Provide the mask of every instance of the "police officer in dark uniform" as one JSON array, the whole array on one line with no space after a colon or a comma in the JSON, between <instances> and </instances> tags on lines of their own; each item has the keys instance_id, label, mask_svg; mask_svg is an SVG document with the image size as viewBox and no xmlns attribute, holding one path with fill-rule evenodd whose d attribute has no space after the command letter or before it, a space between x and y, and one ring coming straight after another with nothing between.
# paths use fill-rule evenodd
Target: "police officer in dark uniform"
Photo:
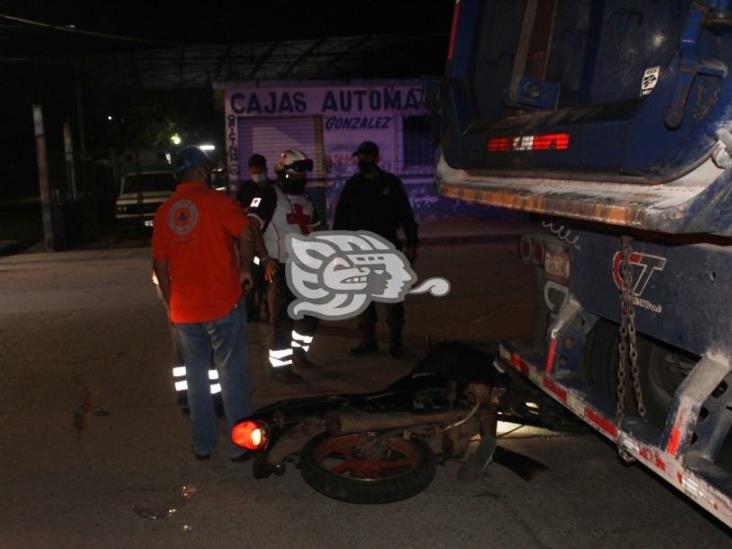
<instances>
[{"instance_id":1,"label":"police officer in dark uniform","mask_svg":"<svg viewBox=\"0 0 732 549\"><path fill-rule=\"evenodd\" d=\"M402 183L398 177L379 168L379 147L371 141L363 141L352 155L358 159L358 172L347 181L342 191L337 205L333 230L367 230L386 238L401 251L402 245L397 233L400 226L406 237L405 255L413 264L417 256L418 234L418 226L414 219L412 209ZM351 350L351 355L358 356L378 351L375 331L377 316L375 305L373 301L359 318L359 328L361 332L361 342ZM404 304L401 302L387 305L387 321L390 333L389 351L393 357L400 357L403 351L402 332L404 321Z\"/></svg>"},{"instance_id":2,"label":"police officer in dark uniform","mask_svg":"<svg viewBox=\"0 0 732 549\"><path fill-rule=\"evenodd\" d=\"M265 157L259 154L252 154L248 161L248 169L249 179L242 182L236 194L236 198L243 208L247 209L255 197L259 196L261 192L271 186L274 182L267 177L267 166ZM247 316L249 321L268 320L271 314L267 304L267 289L264 277L264 269L262 265L256 264L252 266L253 288L246 295Z\"/></svg>"},{"instance_id":3,"label":"police officer in dark uniform","mask_svg":"<svg viewBox=\"0 0 732 549\"><path fill-rule=\"evenodd\" d=\"M248 169L249 179L242 182L236 195L237 199L243 207L248 207L254 197L259 195L261 190L269 186L273 183L267 176L267 166L265 157L259 154L253 154L248 161Z\"/></svg>"}]
</instances>

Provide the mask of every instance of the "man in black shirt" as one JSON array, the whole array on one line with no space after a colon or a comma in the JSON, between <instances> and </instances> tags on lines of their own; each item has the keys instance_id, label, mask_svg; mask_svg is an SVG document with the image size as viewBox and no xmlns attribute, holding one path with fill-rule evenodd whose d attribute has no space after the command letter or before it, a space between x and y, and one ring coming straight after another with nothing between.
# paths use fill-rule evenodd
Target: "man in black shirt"
<instances>
[{"instance_id":1,"label":"man in black shirt","mask_svg":"<svg viewBox=\"0 0 732 549\"><path fill-rule=\"evenodd\" d=\"M378 168L379 148L374 142L364 141L353 154L358 160L358 172L347 181L342 191L337 205L333 230L365 230L373 232L391 241L398 250L403 249L397 231L401 227L406 237L406 247L404 253L411 263L415 262L417 255L417 227L407 195L400 179L392 174ZM352 349L351 353L355 356L376 352L378 348L375 333L377 315L373 301L359 318L359 327L362 337L360 344ZM390 354L395 357L401 356L403 348L402 343L402 330L404 322L404 306L401 302L387 305L388 310L387 321L390 331Z\"/></svg>"},{"instance_id":2,"label":"man in black shirt","mask_svg":"<svg viewBox=\"0 0 732 549\"><path fill-rule=\"evenodd\" d=\"M243 207L248 207L254 197L259 195L261 190L271 185L272 181L267 178L267 169L266 160L261 154L254 154L249 158L248 165L248 169L249 179L242 182L240 187L237 192L236 198Z\"/></svg>"},{"instance_id":3,"label":"man in black shirt","mask_svg":"<svg viewBox=\"0 0 732 549\"><path fill-rule=\"evenodd\" d=\"M248 167L249 179L242 182L236 194L236 198L244 209L247 210L253 199L266 189L272 185L272 181L268 179L266 160L261 154L253 154L248 161ZM253 286L246 296L246 301L248 320L256 321L263 317L267 321L271 313L268 308L266 294L266 286L264 278L264 271L262 265L252 265Z\"/></svg>"}]
</instances>

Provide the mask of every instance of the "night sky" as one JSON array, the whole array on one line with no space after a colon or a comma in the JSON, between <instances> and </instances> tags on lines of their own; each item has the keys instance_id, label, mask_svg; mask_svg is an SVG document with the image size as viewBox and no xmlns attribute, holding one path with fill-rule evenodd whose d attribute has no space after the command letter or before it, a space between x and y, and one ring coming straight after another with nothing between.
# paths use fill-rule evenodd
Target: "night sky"
<instances>
[{"instance_id":1,"label":"night sky","mask_svg":"<svg viewBox=\"0 0 732 549\"><path fill-rule=\"evenodd\" d=\"M359 67L353 78L406 77L442 74L454 2L450 0L422 1L298 2L274 0L263 2L230 2L215 0L195 5L179 2L110 2L88 1L61 2L8 0L0 8L0 14L83 31L128 37L132 40L110 39L44 28L0 17L0 41L4 85L0 88L0 117L4 130L0 135L0 201L37 193L37 178L31 108L33 102L44 104L50 163L62 160L61 124L66 121L78 126L75 64L92 55L189 46L241 44L369 35L375 37L386 34L403 36L406 44L419 44L386 59ZM119 127L127 112L127 126L133 116L171 120L211 132L224 127L215 110L210 90L188 90L163 94L142 90L100 90L95 83L95 74L83 71L79 80L83 88L84 122L89 149L122 145L136 127ZM114 126L106 121L108 112L116 115ZM195 119L183 114L197 112Z\"/></svg>"},{"instance_id":2,"label":"night sky","mask_svg":"<svg viewBox=\"0 0 732 549\"><path fill-rule=\"evenodd\" d=\"M62 26L74 25L80 30L122 35L147 40L192 45L258 42L372 34L391 34L447 36L454 2L448 0L404 0L400 1L364 0L357 2L301 2L274 0L262 2L213 0L195 6L180 2L101 2L97 1L51 2L9 0L3 3L0 13ZM79 54L90 48L109 51L138 47L151 47L145 44L89 39L67 33L38 29L8 21L1 21L3 55L45 54L50 55Z\"/></svg>"}]
</instances>

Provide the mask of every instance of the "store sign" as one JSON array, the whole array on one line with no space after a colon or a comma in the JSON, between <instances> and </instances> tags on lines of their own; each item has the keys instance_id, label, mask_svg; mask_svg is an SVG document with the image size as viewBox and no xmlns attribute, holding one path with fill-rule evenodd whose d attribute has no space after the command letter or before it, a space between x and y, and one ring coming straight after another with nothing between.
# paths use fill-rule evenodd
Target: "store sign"
<instances>
[{"instance_id":1,"label":"store sign","mask_svg":"<svg viewBox=\"0 0 732 549\"><path fill-rule=\"evenodd\" d=\"M313 115L336 115L340 113L361 113L407 111L421 111L425 110L422 88L411 86L354 87L338 88L312 87L296 89L290 88L269 89L257 88L231 89L227 91L227 111L237 116L288 115L298 114Z\"/></svg>"}]
</instances>

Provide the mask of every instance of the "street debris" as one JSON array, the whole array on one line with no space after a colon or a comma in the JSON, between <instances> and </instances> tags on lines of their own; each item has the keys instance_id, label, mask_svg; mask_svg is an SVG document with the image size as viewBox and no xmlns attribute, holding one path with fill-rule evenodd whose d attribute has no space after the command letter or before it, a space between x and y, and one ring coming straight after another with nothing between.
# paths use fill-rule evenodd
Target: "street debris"
<instances>
[{"instance_id":1,"label":"street debris","mask_svg":"<svg viewBox=\"0 0 732 549\"><path fill-rule=\"evenodd\" d=\"M193 485L183 485L170 500L159 505L155 506L149 506L133 505L134 512L140 517L153 520L169 518L174 515L192 499L197 492L197 488ZM189 525L184 525L183 530L188 532L192 529Z\"/></svg>"}]
</instances>

